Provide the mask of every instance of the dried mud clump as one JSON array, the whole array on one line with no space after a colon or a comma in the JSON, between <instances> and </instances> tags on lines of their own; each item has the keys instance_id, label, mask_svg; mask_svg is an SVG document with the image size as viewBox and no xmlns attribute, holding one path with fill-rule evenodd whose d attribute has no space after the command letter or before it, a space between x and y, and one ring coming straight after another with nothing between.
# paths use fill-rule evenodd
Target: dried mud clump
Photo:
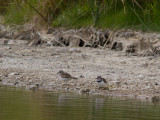
<instances>
[{"instance_id":1,"label":"dried mud clump","mask_svg":"<svg viewBox=\"0 0 160 120\"><path fill-rule=\"evenodd\" d=\"M113 42L111 49L111 50L122 51L123 50L123 46L122 42Z\"/></svg>"},{"instance_id":2,"label":"dried mud clump","mask_svg":"<svg viewBox=\"0 0 160 120\"><path fill-rule=\"evenodd\" d=\"M126 53L136 53L138 50L138 46L137 48L138 45L134 43L129 45L128 44L126 51Z\"/></svg>"},{"instance_id":3,"label":"dried mud clump","mask_svg":"<svg viewBox=\"0 0 160 120\"><path fill-rule=\"evenodd\" d=\"M44 43L44 41L42 39L41 35L37 32L33 32L31 36L31 41L29 41L28 46L40 45Z\"/></svg>"},{"instance_id":4,"label":"dried mud clump","mask_svg":"<svg viewBox=\"0 0 160 120\"><path fill-rule=\"evenodd\" d=\"M31 40L31 36L33 31L31 28L30 30L22 31L15 36L14 39L25 40Z\"/></svg>"},{"instance_id":5,"label":"dried mud clump","mask_svg":"<svg viewBox=\"0 0 160 120\"><path fill-rule=\"evenodd\" d=\"M50 43L52 47L53 46L72 46L87 47L91 47L95 48L97 47L104 46L105 43L106 45L107 40L109 35L108 32L94 29L95 28L82 28L78 30L73 29L67 30L56 30L53 28L49 28L49 31L48 29L47 34L51 34L52 38L48 43Z\"/></svg>"}]
</instances>

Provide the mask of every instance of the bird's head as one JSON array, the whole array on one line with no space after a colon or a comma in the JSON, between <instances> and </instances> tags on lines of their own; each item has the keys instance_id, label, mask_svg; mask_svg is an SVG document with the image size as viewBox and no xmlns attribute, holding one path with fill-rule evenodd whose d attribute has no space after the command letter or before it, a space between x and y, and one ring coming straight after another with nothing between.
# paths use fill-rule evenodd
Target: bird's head
<instances>
[{"instance_id":1,"label":"bird's head","mask_svg":"<svg viewBox=\"0 0 160 120\"><path fill-rule=\"evenodd\" d=\"M97 78L95 79L100 79L101 77L102 76L97 76Z\"/></svg>"},{"instance_id":2,"label":"bird's head","mask_svg":"<svg viewBox=\"0 0 160 120\"><path fill-rule=\"evenodd\" d=\"M57 74L61 74L64 73L61 69Z\"/></svg>"}]
</instances>

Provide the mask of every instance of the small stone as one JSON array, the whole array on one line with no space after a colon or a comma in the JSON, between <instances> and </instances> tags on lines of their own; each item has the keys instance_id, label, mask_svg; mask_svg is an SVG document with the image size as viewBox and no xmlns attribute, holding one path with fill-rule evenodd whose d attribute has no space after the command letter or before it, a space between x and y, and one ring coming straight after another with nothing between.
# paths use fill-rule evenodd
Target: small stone
<instances>
[{"instance_id":1,"label":"small stone","mask_svg":"<svg viewBox=\"0 0 160 120\"><path fill-rule=\"evenodd\" d=\"M160 65L159 64L158 69L160 69Z\"/></svg>"},{"instance_id":2,"label":"small stone","mask_svg":"<svg viewBox=\"0 0 160 120\"><path fill-rule=\"evenodd\" d=\"M19 73L15 72L10 73L9 75L13 76L14 75L19 75Z\"/></svg>"},{"instance_id":3,"label":"small stone","mask_svg":"<svg viewBox=\"0 0 160 120\"><path fill-rule=\"evenodd\" d=\"M124 61L122 61L121 64L126 64L126 62Z\"/></svg>"},{"instance_id":4,"label":"small stone","mask_svg":"<svg viewBox=\"0 0 160 120\"><path fill-rule=\"evenodd\" d=\"M0 23L0 31L6 31L6 28L2 25Z\"/></svg>"},{"instance_id":5,"label":"small stone","mask_svg":"<svg viewBox=\"0 0 160 120\"><path fill-rule=\"evenodd\" d=\"M153 96L151 100L152 100L152 103L156 103L160 102L160 97L158 96Z\"/></svg>"},{"instance_id":6,"label":"small stone","mask_svg":"<svg viewBox=\"0 0 160 120\"><path fill-rule=\"evenodd\" d=\"M0 49L0 57L3 57L3 53Z\"/></svg>"},{"instance_id":7,"label":"small stone","mask_svg":"<svg viewBox=\"0 0 160 120\"><path fill-rule=\"evenodd\" d=\"M33 81L34 80L29 80L29 83L32 83Z\"/></svg>"},{"instance_id":8,"label":"small stone","mask_svg":"<svg viewBox=\"0 0 160 120\"><path fill-rule=\"evenodd\" d=\"M80 75L79 78L86 78L82 75Z\"/></svg>"},{"instance_id":9,"label":"small stone","mask_svg":"<svg viewBox=\"0 0 160 120\"><path fill-rule=\"evenodd\" d=\"M155 85L159 85L156 81Z\"/></svg>"},{"instance_id":10,"label":"small stone","mask_svg":"<svg viewBox=\"0 0 160 120\"><path fill-rule=\"evenodd\" d=\"M0 59L0 63L3 63L2 59L1 61Z\"/></svg>"},{"instance_id":11,"label":"small stone","mask_svg":"<svg viewBox=\"0 0 160 120\"><path fill-rule=\"evenodd\" d=\"M18 83L19 82L15 82L14 85L17 85Z\"/></svg>"},{"instance_id":12,"label":"small stone","mask_svg":"<svg viewBox=\"0 0 160 120\"><path fill-rule=\"evenodd\" d=\"M36 90L40 87L36 85L30 85L26 87L26 89L35 90Z\"/></svg>"},{"instance_id":13,"label":"small stone","mask_svg":"<svg viewBox=\"0 0 160 120\"><path fill-rule=\"evenodd\" d=\"M80 91L79 92L84 94L85 93L89 93L90 91L90 89L80 89Z\"/></svg>"},{"instance_id":14,"label":"small stone","mask_svg":"<svg viewBox=\"0 0 160 120\"><path fill-rule=\"evenodd\" d=\"M70 48L69 51L71 53L75 53L73 52L77 53L81 51L74 47Z\"/></svg>"},{"instance_id":15,"label":"small stone","mask_svg":"<svg viewBox=\"0 0 160 120\"><path fill-rule=\"evenodd\" d=\"M141 80L144 79L144 76L145 75L141 74L138 76L136 77Z\"/></svg>"},{"instance_id":16,"label":"small stone","mask_svg":"<svg viewBox=\"0 0 160 120\"><path fill-rule=\"evenodd\" d=\"M55 53L51 53L50 56L54 56L58 54Z\"/></svg>"}]
</instances>

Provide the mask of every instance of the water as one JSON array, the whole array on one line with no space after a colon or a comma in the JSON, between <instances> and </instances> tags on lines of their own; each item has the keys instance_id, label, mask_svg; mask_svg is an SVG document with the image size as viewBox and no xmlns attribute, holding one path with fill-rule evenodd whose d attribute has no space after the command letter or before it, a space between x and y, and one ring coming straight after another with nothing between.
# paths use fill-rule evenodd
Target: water
<instances>
[{"instance_id":1,"label":"water","mask_svg":"<svg viewBox=\"0 0 160 120\"><path fill-rule=\"evenodd\" d=\"M31 91L18 88L8 87L4 87L0 86L0 120L160 120L160 105L155 105L149 102L142 102L138 100L120 99L112 99L107 97L97 96L77 95L69 93L61 93L45 91Z\"/></svg>"}]
</instances>

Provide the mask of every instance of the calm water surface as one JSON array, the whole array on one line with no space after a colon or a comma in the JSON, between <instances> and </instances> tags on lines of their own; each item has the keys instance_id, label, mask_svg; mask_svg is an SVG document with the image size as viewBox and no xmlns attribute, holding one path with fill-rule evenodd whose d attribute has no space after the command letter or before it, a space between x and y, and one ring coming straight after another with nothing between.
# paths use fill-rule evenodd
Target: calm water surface
<instances>
[{"instance_id":1,"label":"calm water surface","mask_svg":"<svg viewBox=\"0 0 160 120\"><path fill-rule=\"evenodd\" d=\"M69 93L61 93L46 91L31 91L18 88L0 86L0 120L160 120L160 105L155 105L151 103L147 102L142 102L138 100L120 99L112 99L107 97L97 96L77 95Z\"/></svg>"}]
</instances>

